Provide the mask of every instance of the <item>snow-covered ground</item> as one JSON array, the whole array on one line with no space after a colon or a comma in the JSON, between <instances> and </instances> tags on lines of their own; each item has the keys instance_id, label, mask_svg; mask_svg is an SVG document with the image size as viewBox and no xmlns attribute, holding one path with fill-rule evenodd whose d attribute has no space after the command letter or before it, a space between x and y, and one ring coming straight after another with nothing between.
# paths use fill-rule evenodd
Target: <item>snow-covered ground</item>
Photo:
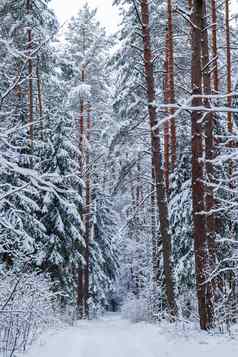
<instances>
[{"instance_id":1,"label":"snow-covered ground","mask_svg":"<svg viewBox=\"0 0 238 357\"><path fill-rule=\"evenodd\" d=\"M117 316L111 315L101 320L93 321L83 321L79 323L77 327L69 328L41 338L40 342L36 343L26 357L214 357L238 357L238 339L226 336L214 336L201 332L193 330L184 330L170 329L156 325L152 325L144 323L132 323Z\"/></svg>"}]
</instances>

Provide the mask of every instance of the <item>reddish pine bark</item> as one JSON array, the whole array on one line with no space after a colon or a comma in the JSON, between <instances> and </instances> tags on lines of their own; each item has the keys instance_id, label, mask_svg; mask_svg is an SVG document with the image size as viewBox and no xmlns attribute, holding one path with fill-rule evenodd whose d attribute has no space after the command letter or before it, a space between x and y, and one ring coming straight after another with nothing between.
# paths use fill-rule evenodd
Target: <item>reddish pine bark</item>
<instances>
[{"instance_id":1,"label":"reddish pine bark","mask_svg":"<svg viewBox=\"0 0 238 357\"><path fill-rule=\"evenodd\" d=\"M206 232L205 228L206 224L204 213L204 186L203 182L204 178L203 155L203 136L201 120L202 114L201 112L194 110L191 115L192 125L192 192L193 214L193 227L194 247L195 259L196 281L197 290L198 308L201 329L206 330L208 327L206 300L206 288L204 283L206 276ZM192 26L192 90L193 96L200 95L202 94L202 74L201 67L202 47L201 49L202 39L202 30L203 0L194 0L193 5L192 22L195 26ZM200 106L203 104L201 98L193 97L192 104L193 107Z\"/></svg>"},{"instance_id":2,"label":"reddish pine bark","mask_svg":"<svg viewBox=\"0 0 238 357\"><path fill-rule=\"evenodd\" d=\"M168 307L171 317L175 317L177 313L177 308L175 300L172 264L172 257L171 238L169 228L168 210L165 185L161 159L160 136L160 132L158 127L156 128L158 124L156 107L155 102L156 98L155 93L154 71L153 67L149 23L149 11L148 0L140 0L141 9L142 31L143 39L144 61L145 83L146 81L148 106L149 122L151 130L152 156L152 166L155 174L156 190L157 203L159 208L160 230L163 248L163 256L165 280L166 295Z\"/></svg>"}]
</instances>

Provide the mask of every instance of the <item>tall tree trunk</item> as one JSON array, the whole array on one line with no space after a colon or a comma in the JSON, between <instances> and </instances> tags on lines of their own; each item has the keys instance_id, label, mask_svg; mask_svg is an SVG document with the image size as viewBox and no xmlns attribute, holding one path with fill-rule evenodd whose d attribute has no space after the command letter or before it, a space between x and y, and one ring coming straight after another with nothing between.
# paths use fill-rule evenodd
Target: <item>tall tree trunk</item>
<instances>
[{"instance_id":1,"label":"tall tree trunk","mask_svg":"<svg viewBox=\"0 0 238 357\"><path fill-rule=\"evenodd\" d=\"M214 95L219 94L220 81L219 74L219 69L218 62L219 56L217 44L217 5L216 0L211 0L212 20L212 32L211 36L212 44L213 68L214 68L212 74L213 93L216 94ZM223 218L218 215L216 215L215 220L215 229L217 233L221 234L224 225ZM219 288L221 292L222 291L223 291L224 286L223 285L223 280L220 276L215 283L216 287L216 289ZM214 125L216 130L217 117L218 118L216 113L213 113ZM218 142L216 138L214 138L214 144L216 145ZM216 155L216 148L214 148L213 156L214 155ZM215 293L215 297L216 299L216 295Z\"/></svg>"},{"instance_id":2,"label":"tall tree trunk","mask_svg":"<svg viewBox=\"0 0 238 357\"><path fill-rule=\"evenodd\" d=\"M175 103L175 99L174 76L174 51L173 28L173 23L172 4L172 0L167 0L167 6L168 28L168 34L167 39L168 57L168 93L169 101L172 105L173 104ZM175 119L174 117L171 121L170 125L171 133L171 158L172 170L174 170L176 166L176 162L177 156L176 151L176 126ZM170 113L174 115L174 109L170 107Z\"/></svg>"},{"instance_id":3,"label":"tall tree trunk","mask_svg":"<svg viewBox=\"0 0 238 357\"><path fill-rule=\"evenodd\" d=\"M192 125L192 192L193 214L193 231L194 243L195 259L196 281L197 289L198 309L200 321L200 327L204 330L208 329L208 325L206 301L206 288L205 284L206 274L206 222L204 212L204 195L203 148L203 136L201 119L202 117L202 113L198 111L194 110L191 115ZM202 94L202 72L201 67L202 47L202 27L203 5L203 0L194 0L193 3L192 24L193 22L192 31L192 90L193 96L200 95ZM193 107L202 106L202 99L197 97L193 97L192 104Z\"/></svg>"},{"instance_id":4,"label":"tall tree trunk","mask_svg":"<svg viewBox=\"0 0 238 357\"><path fill-rule=\"evenodd\" d=\"M232 92L232 66L231 51L230 30L230 15L229 0L225 0L225 27L226 43L227 71L227 94L231 94ZM233 132L233 115L231 112L227 112L227 126L228 132L231 136ZM229 162L229 176L232 177L233 171L233 165L234 163L231 159ZM232 96L228 96L227 99L227 107L230 108L232 107ZM229 140L230 142L230 146L233 146L233 140ZM233 185L232 179L230 183L231 188Z\"/></svg>"},{"instance_id":5,"label":"tall tree trunk","mask_svg":"<svg viewBox=\"0 0 238 357\"><path fill-rule=\"evenodd\" d=\"M89 169L90 161L89 147L90 143L91 118L91 110L89 102L87 108L87 147L85 155L86 155L86 176L85 208L85 245L86 243L85 251L85 260L86 262L84 270L84 305L85 317L88 318L89 316L89 307L88 303L89 297L89 281L90 259L90 251L91 229L91 181Z\"/></svg>"},{"instance_id":6,"label":"tall tree trunk","mask_svg":"<svg viewBox=\"0 0 238 357\"><path fill-rule=\"evenodd\" d=\"M163 247L163 256L165 280L166 297L167 299L168 309L172 317L175 317L177 313L177 308L175 300L174 286L172 264L172 254L171 239L169 227L168 207L167 205L166 190L164 180L164 175L162 167L160 140L160 132L158 125L156 106L155 102L156 98L155 93L154 71L153 66L150 36L149 17L149 11L148 0L140 0L141 8L141 13L144 56L144 66L145 78L147 89L148 108L149 120L151 131L152 153L152 164L155 174L157 201L159 210L160 226L160 230Z\"/></svg>"},{"instance_id":7,"label":"tall tree trunk","mask_svg":"<svg viewBox=\"0 0 238 357\"><path fill-rule=\"evenodd\" d=\"M80 100L80 107L79 126L79 141L80 159L80 167L81 175L83 175L83 169L84 153L84 149L83 145L84 139L84 101L82 97ZM85 80L85 71L86 70L82 69L81 74L81 80L83 84Z\"/></svg>"},{"instance_id":8,"label":"tall tree trunk","mask_svg":"<svg viewBox=\"0 0 238 357\"><path fill-rule=\"evenodd\" d=\"M40 118L40 122L41 136L42 141L43 139L43 110L42 93L42 88L40 75L39 68L39 59L38 57L36 69L37 88L37 90L38 106L38 110Z\"/></svg>"},{"instance_id":9,"label":"tall tree trunk","mask_svg":"<svg viewBox=\"0 0 238 357\"><path fill-rule=\"evenodd\" d=\"M219 80L218 63L218 59L217 40L217 15L216 4L216 0L211 0L212 14L212 47L213 65L214 69L213 70L213 76L212 74L213 82L213 89L216 95L219 91Z\"/></svg>"},{"instance_id":10,"label":"tall tree trunk","mask_svg":"<svg viewBox=\"0 0 238 357\"><path fill-rule=\"evenodd\" d=\"M167 195L169 192L169 184L170 164L170 138L169 127L169 123L167 120L164 124L164 170L165 182L167 191ZM169 97L169 90L168 86L169 80L169 64L168 43L168 30L166 33L166 43L165 60L164 67L165 71L164 80L164 100L165 104L168 104L170 100ZM166 112L169 113L169 110Z\"/></svg>"},{"instance_id":11,"label":"tall tree trunk","mask_svg":"<svg viewBox=\"0 0 238 357\"><path fill-rule=\"evenodd\" d=\"M150 306L152 314L152 319L157 319L156 315L158 311L159 306L157 300L157 296L159 287L160 271L160 256L159 252L160 246L160 239L157 228L158 227L157 223L157 219L158 213L157 215L156 193L156 189L155 176L153 166L151 174L152 173L151 177L152 181L151 188L151 230L152 264L152 291L150 303Z\"/></svg>"},{"instance_id":12,"label":"tall tree trunk","mask_svg":"<svg viewBox=\"0 0 238 357\"><path fill-rule=\"evenodd\" d=\"M231 53L230 32L230 15L229 4L229 0L225 0L225 22L226 42L227 63L227 93L231 95L232 89L232 72ZM233 125L232 114L233 113L229 112L227 114L227 123L228 133L232 133L233 129ZM228 108L232 108L232 98L230 95L227 99L227 104Z\"/></svg>"},{"instance_id":13,"label":"tall tree trunk","mask_svg":"<svg viewBox=\"0 0 238 357\"><path fill-rule=\"evenodd\" d=\"M30 146L32 150L33 144L33 71L32 50L32 30L30 26L28 26L27 33L27 39L28 59L28 114L29 132ZM26 8L27 14L29 17L32 13L32 0L27 0L26 4Z\"/></svg>"},{"instance_id":14,"label":"tall tree trunk","mask_svg":"<svg viewBox=\"0 0 238 357\"><path fill-rule=\"evenodd\" d=\"M227 64L227 94L231 94L233 92L232 83L232 64L231 43L230 20L230 0L225 0L225 26L226 42ZM233 271L228 272L227 280L228 280L229 287L232 291L230 305L233 305L233 310L237 304L236 288L237 284ZM230 136L234 135L233 132L233 115L231 112L227 112L227 126L228 132ZM229 167L230 187L233 188L235 184L232 177L234 170L234 160L230 159L229 162ZM229 223L229 232L231 239L234 239L234 226L232 220ZM227 99L227 107L231 109L233 100L231 95ZM234 148L234 140L231 138L229 146Z\"/></svg>"},{"instance_id":15,"label":"tall tree trunk","mask_svg":"<svg viewBox=\"0 0 238 357\"><path fill-rule=\"evenodd\" d=\"M155 176L153 166L152 169L152 183L151 187L152 191L151 196L151 224L152 244L152 257L153 273L152 271L153 282L154 288L156 288L158 284L159 266L159 251L158 253L159 241L157 232L156 211L156 189Z\"/></svg>"},{"instance_id":16,"label":"tall tree trunk","mask_svg":"<svg viewBox=\"0 0 238 357\"><path fill-rule=\"evenodd\" d=\"M207 268L210 273L215 269L216 256L215 243L215 217L214 213L215 205L213 188L208 184L214 182L214 173L212 161L214 158L214 138L213 134L214 128L214 113L211 112L206 115L205 130L205 147L206 169L206 178L208 182L206 186L206 193L205 198L207 215L206 218L206 232L209 256L207 263ZM209 62L209 45L207 25L207 15L206 2L203 0L203 9L202 32L202 61L203 73L202 71L203 79L203 93L206 95L212 95L211 84L211 79ZM207 292L207 305L208 327L212 327L214 317L213 304L215 289L214 280L212 284L210 282L206 284ZM204 102L205 107L210 107L210 100L205 97Z\"/></svg>"},{"instance_id":17,"label":"tall tree trunk","mask_svg":"<svg viewBox=\"0 0 238 357\"><path fill-rule=\"evenodd\" d=\"M84 162L84 101L82 97L80 100L80 104L79 125L79 151L80 153L79 164L81 178L83 176ZM83 318L84 314L84 298L85 294L84 290L85 286L84 281L85 281L84 272L84 268L80 267L79 270L78 274L77 299L77 308L78 318ZM85 80L85 73L84 68L82 68L81 73L81 81L84 82ZM84 248L82 253L85 259L85 250ZM82 221L83 219L83 212L82 214ZM82 208L82 212L85 209L83 208Z\"/></svg>"}]
</instances>

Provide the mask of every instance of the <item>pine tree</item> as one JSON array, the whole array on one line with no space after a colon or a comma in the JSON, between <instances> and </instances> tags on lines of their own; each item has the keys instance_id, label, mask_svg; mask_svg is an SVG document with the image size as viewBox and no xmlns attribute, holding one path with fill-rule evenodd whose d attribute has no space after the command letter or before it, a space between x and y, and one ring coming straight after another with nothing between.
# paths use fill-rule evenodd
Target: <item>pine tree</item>
<instances>
[{"instance_id":1,"label":"pine tree","mask_svg":"<svg viewBox=\"0 0 238 357\"><path fill-rule=\"evenodd\" d=\"M106 138L100 135L100 131L104 126L104 122L109 120L110 109L108 106L109 101L108 80L106 76L105 67L108 54L108 45L110 48L110 41L96 19L96 11L85 4L76 17L71 19L66 35L66 41L64 51L65 58L62 62L62 67L65 77L67 85L70 90L71 109L78 114L79 122L77 126L78 130L78 143L81 154L80 166L82 179L85 181L85 189L82 193L83 197L83 220L85 224L85 248L83 253L85 264L80 273L79 282L79 293L78 302L81 307L81 315L89 316L90 312L89 304L91 293L90 289L91 275L95 272L90 270L90 262L93 256L94 262L101 271L104 269L99 260L104 259L100 250L106 249L96 244L98 242L92 242L93 238L93 206L92 193L94 190L94 185L99 184L103 179L101 169L105 162L105 158L98 155L99 150L103 148L103 142ZM104 284L101 278L99 285ZM108 154L106 146L104 154ZM68 74L68 68L70 68L70 74Z\"/></svg>"}]
</instances>

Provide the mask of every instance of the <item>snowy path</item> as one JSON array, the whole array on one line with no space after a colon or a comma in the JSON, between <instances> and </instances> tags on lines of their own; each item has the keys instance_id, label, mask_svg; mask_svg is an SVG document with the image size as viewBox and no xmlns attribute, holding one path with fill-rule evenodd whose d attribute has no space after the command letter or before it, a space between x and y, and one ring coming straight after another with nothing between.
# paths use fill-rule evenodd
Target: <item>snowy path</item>
<instances>
[{"instance_id":1,"label":"snowy path","mask_svg":"<svg viewBox=\"0 0 238 357\"><path fill-rule=\"evenodd\" d=\"M115 316L111 316L99 321L80 322L77 327L73 327L63 331L57 332L46 339L44 343L36 344L28 354L27 357L199 357L221 357L238 357L238 340L222 336L217 337L198 332L180 333L174 333L166 331L160 327L143 323L134 324Z\"/></svg>"}]
</instances>

